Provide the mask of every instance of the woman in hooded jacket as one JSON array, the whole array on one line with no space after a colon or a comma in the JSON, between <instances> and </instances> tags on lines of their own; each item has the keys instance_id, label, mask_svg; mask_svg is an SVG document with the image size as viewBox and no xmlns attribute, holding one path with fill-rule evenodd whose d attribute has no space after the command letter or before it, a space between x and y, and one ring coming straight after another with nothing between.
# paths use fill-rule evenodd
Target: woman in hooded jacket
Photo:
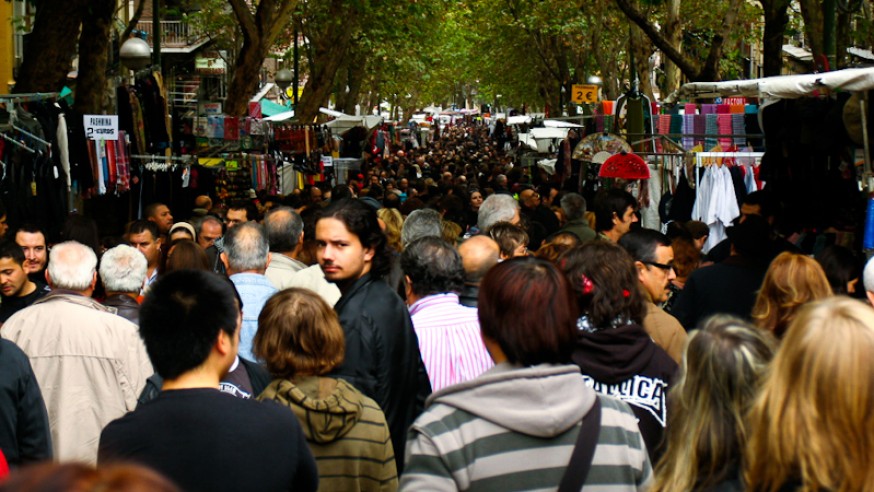
<instances>
[{"instance_id":1,"label":"woman in hooded jacket","mask_svg":"<svg viewBox=\"0 0 874 492\"><path fill-rule=\"evenodd\" d=\"M639 420L639 426L653 463L660 456L661 444L667 420L667 393L678 367L677 363L651 339L642 326L642 321L646 308L638 274L631 256L621 247L609 241L592 241L567 252L558 260L574 291L581 314L577 321L577 337L572 359L580 368L587 386L594 388L597 392L613 396L628 403Z\"/></svg>"},{"instance_id":2,"label":"woman in hooded jacket","mask_svg":"<svg viewBox=\"0 0 874 492\"><path fill-rule=\"evenodd\" d=\"M324 376L343 362L345 347L344 334L335 312L320 296L306 289L291 288L278 292L269 299L260 313L257 333L254 340L254 353L266 366L275 379L259 396L258 400L271 400L290 408L298 418L317 463L319 472L319 489L327 491L390 491L398 489L398 477L389 429L383 412L377 404L346 381Z\"/></svg>"}]
</instances>

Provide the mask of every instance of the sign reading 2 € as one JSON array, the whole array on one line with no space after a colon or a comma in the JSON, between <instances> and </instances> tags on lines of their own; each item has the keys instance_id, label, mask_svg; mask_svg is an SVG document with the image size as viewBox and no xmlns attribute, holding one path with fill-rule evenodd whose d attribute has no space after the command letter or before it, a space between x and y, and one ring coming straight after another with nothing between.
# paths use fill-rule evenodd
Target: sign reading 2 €
<instances>
[{"instance_id":1,"label":"sign reading 2 \u20ac","mask_svg":"<svg viewBox=\"0 0 874 492\"><path fill-rule=\"evenodd\" d=\"M578 104L593 104L598 102L598 85L586 85L574 84L572 87L571 101Z\"/></svg>"}]
</instances>

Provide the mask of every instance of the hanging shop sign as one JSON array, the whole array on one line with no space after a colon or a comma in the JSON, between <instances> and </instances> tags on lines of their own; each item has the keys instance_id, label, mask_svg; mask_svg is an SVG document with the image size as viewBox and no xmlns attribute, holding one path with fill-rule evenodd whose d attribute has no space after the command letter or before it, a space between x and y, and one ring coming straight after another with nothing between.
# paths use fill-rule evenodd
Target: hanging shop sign
<instances>
[{"instance_id":1,"label":"hanging shop sign","mask_svg":"<svg viewBox=\"0 0 874 492\"><path fill-rule=\"evenodd\" d=\"M572 89L571 102L579 104L592 104L598 102L598 86L590 84L573 84Z\"/></svg>"},{"instance_id":2,"label":"hanging shop sign","mask_svg":"<svg viewBox=\"0 0 874 492\"><path fill-rule=\"evenodd\" d=\"M205 75L220 75L226 73L226 63L224 59L220 57L197 57L195 60L195 69L197 73Z\"/></svg>"},{"instance_id":3,"label":"hanging shop sign","mask_svg":"<svg viewBox=\"0 0 874 492\"><path fill-rule=\"evenodd\" d=\"M218 102L203 102L202 105L202 109L201 114L212 116L222 115L222 103Z\"/></svg>"},{"instance_id":4,"label":"hanging shop sign","mask_svg":"<svg viewBox=\"0 0 874 492\"><path fill-rule=\"evenodd\" d=\"M118 140L118 115L83 115L84 126L86 137L90 140Z\"/></svg>"}]
</instances>

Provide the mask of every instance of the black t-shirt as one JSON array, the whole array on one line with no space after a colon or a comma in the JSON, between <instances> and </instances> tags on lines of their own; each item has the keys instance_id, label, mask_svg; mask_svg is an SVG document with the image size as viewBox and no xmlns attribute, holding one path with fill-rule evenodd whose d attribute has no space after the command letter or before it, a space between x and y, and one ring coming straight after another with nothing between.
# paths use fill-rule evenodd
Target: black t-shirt
<instances>
[{"instance_id":1,"label":"black t-shirt","mask_svg":"<svg viewBox=\"0 0 874 492\"><path fill-rule=\"evenodd\" d=\"M42 297L51 292L46 284L41 285L37 284L36 288L32 293L22 297L7 296L0 296L0 323L4 323L15 313L29 306Z\"/></svg>"},{"instance_id":2,"label":"black t-shirt","mask_svg":"<svg viewBox=\"0 0 874 492\"><path fill-rule=\"evenodd\" d=\"M220 382L219 388L222 392L227 393L240 398L251 398L259 395L253 395L254 391L250 377L245 366L238 360L236 367L227 374Z\"/></svg>"},{"instance_id":3,"label":"black t-shirt","mask_svg":"<svg viewBox=\"0 0 874 492\"><path fill-rule=\"evenodd\" d=\"M214 389L200 388L163 391L157 398L140 406L133 412L110 423L101 434L98 455L99 464L120 461L139 463L157 470L188 492L203 491L316 491L318 484L318 471L297 419L289 409L274 403L237 398Z\"/></svg>"}]
</instances>

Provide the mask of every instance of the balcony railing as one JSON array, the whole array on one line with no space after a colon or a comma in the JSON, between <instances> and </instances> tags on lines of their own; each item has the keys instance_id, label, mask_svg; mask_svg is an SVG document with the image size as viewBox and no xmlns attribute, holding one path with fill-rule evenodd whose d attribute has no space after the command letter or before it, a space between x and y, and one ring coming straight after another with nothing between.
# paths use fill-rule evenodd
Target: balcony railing
<instances>
[{"instance_id":1,"label":"balcony railing","mask_svg":"<svg viewBox=\"0 0 874 492\"><path fill-rule=\"evenodd\" d=\"M205 38L205 34L196 29L187 22L179 21L161 21L161 35L162 41L161 46L167 48L182 48L193 45ZM151 20L142 20L137 23L136 30L147 33L150 44L153 30L153 24Z\"/></svg>"}]
</instances>

